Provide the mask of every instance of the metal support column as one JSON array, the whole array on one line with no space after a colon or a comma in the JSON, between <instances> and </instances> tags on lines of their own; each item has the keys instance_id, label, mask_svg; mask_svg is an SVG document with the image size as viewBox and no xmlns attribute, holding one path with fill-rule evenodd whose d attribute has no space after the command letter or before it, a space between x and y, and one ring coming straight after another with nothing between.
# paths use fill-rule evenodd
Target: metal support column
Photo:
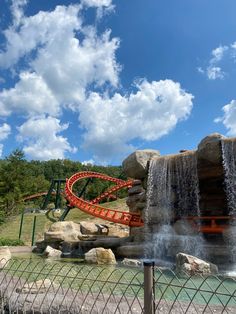
<instances>
[{"instance_id":1,"label":"metal support column","mask_svg":"<svg viewBox=\"0 0 236 314\"><path fill-rule=\"evenodd\" d=\"M147 261L143 263L144 267L144 314L153 314L155 313L154 292L154 283L153 272L154 262Z\"/></svg>"}]
</instances>

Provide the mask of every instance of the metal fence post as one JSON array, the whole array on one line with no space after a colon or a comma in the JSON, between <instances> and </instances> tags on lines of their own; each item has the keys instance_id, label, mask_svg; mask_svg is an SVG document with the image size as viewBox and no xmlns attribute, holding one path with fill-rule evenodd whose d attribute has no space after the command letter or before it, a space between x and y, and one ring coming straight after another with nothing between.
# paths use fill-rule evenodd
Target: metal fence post
<instances>
[{"instance_id":1,"label":"metal fence post","mask_svg":"<svg viewBox=\"0 0 236 314\"><path fill-rule=\"evenodd\" d=\"M22 230L24 217L24 213L25 209L23 209L21 216L20 226L19 233L19 237L17 238L21 239Z\"/></svg>"},{"instance_id":2,"label":"metal fence post","mask_svg":"<svg viewBox=\"0 0 236 314\"><path fill-rule=\"evenodd\" d=\"M32 237L31 246L35 245L34 244L35 234L36 220L37 216L34 216L33 224L32 233Z\"/></svg>"},{"instance_id":3,"label":"metal fence post","mask_svg":"<svg viewBox=\"0 0 236 314\"><path fill-rule=\"evenodd\" d=\"M154 262L147 261L143 263L144 267L144 314L154 314L155 312L154 300L154 296L153 291L154 287L153 282L154 284L153 272Z\"/></svg>"}]
</instances>

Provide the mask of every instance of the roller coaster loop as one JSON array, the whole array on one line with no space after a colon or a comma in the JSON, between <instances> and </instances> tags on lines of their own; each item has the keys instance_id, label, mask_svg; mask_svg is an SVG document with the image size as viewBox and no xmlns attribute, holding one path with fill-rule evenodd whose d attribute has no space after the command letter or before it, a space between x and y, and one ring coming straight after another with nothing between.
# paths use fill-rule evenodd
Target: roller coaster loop
<instances>
[{"instance_id":1,"label":"roller coaster loop","mask_svg":"<svg viewBox=\"0 0 236 314\"><path fill-rule=\"evenodd\" d=\"M115 210L103 207L101 205L97 205L101 200L108 197L115 192L123 188L132 186L133 181L131 180L126 181L108 176L97 172L86 171L84 172L80 172L73 175L68 179L66 180L65 191L65 196L68 201L71 207L76 207L85 212L89 214L109 221L126 225L134 227L135 226L142 226L143 222L139 213L133 213ZM84 200L73 193L73 185L78 181L85 178L97 178L109 181L117 184L107 190L99 196L89 202Z\"/></svg>"},{"instance_id":2,"label":"roller coaster loop","mask_svg":"<svg viewBox=\"0 0 236 314\"><path fill-rule=\"evenodd\" d=\"M115 210L104 207L97 204L102 200L110 197L114 197L113 193L119 190L124 188L128 188L132 187L133 180L126 181L108 176L97 172L86 171L84 172L79 172L73 175L68 179L66 179L65 189L64 190L63 195L67 200L68 204L67 208L59 219L60 220L64 220L71 208L76 207L85 212L96 217L113 222L122 224L134 227L135 226L142 226L143 222L139 213L133 213L122 211ZM84 200L81 196L83 193L79 196L75 195L73 191L73 186L76 182L80 180L85 179L91 180L93 178L97 178L115 183L112 187L108 189L103 193L94 199L90 201ZM57 192L53 191L54 183L61 183L62 180L53 180L50 188L48 192L43 192L28 196L24 197L22 201L27 201L42 196L46 197L43 205L40 209L47 209L44 205L48 203L50 195L53 194L58 198L59 188ZM56 220L49 215L52 210L50 208L46 214L47 218L55 222ZM87 181L86 186L89 181Z\"/></svg>"}]
</instances>

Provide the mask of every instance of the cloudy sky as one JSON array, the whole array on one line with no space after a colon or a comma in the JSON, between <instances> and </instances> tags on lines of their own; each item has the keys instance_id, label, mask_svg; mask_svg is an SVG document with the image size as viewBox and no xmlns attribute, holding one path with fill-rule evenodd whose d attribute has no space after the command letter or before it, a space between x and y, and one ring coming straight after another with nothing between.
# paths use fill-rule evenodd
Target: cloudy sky
<instances>
[{"instance_id":1,"label":"cloudy sky","mask_svg":"<svg viewBox=\"0 0 236 314\"><path fill-rule=\"evenodd\" d=\"M236 71L236 0L180 0L82 0L78 1L56 0L41 1L35 0L0 0L0 152L3 159L15 148L23 149L27 159L47 160L51 159L64 158L99 164L120 164L127 155L136 149L150 148L159 150L163 154L178 152L181 149L194 149L203 137L216 131L228 136L236 136L236 91L235 87Z\"/></svg>"}]
</instances>

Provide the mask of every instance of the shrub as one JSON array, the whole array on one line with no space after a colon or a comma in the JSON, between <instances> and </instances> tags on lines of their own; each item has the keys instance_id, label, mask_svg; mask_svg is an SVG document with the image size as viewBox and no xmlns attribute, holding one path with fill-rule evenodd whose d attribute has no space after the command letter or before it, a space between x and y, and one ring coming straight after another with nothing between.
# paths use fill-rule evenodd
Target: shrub
<instances>
[{"instance_id":1,"label":"shrub","mask_svg":"<svg viewBox=\"0 0 236 314\"><path fill-rule=\"evenodd\" d=\"M21 246L25 245L23 241L19 239L12 239L4 238L0 238L0 246Z\"/></svg>"}]
</instances>

